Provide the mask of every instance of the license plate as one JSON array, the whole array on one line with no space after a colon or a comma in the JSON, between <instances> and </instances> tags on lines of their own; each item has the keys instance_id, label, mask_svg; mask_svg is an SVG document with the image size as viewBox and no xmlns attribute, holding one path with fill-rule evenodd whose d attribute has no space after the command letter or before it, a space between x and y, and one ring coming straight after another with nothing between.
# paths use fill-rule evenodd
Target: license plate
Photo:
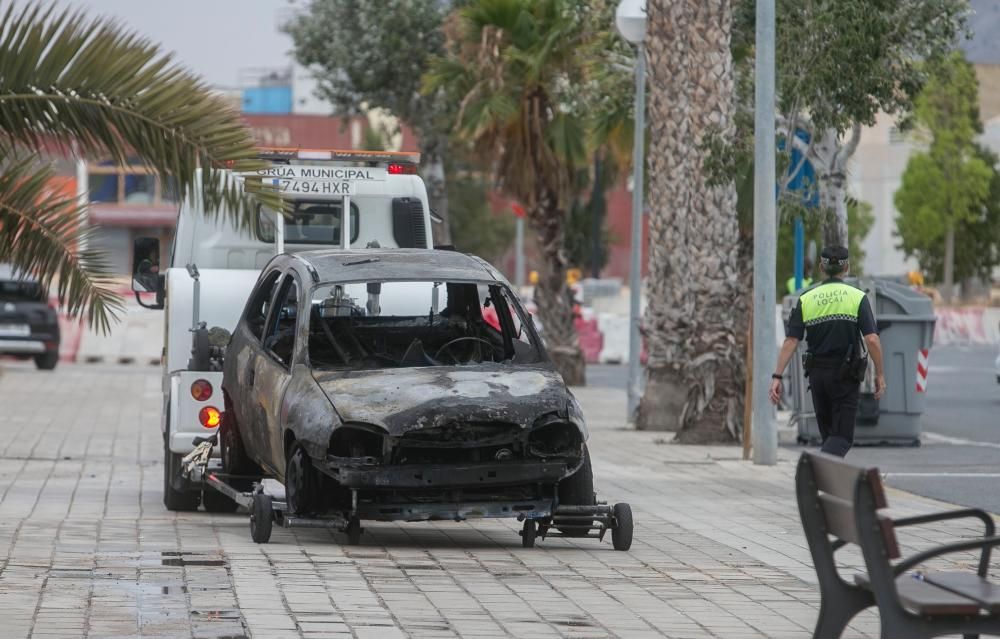
<instances>
[{"instance_id":1,"label":"license plate","mask_svg":"<svg viewBox=\"0 0 1000 639\"><path fill-rule=\"evenodd\" d=\"M30 335L30 326L22 324L0 324L0 337L25 337Z\"/></svg>"},{"instance_id":2,"label":"license plate","mask_svg":"<svg viewBox=\"0 0 1000 639\"><path fill-rule=\"evenodd\" d=\"M353 181L314 180L307 180L277 179L280 192L285 193L309 195L353 195Z\"/></svg>"}]
</instances>

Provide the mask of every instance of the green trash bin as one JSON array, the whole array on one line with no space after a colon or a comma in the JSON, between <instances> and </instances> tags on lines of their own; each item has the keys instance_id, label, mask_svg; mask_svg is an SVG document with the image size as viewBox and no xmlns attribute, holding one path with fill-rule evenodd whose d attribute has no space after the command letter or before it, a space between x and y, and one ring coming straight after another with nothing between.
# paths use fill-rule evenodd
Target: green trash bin
<instances>
[{"instance_id":1,"label":"green trash bin","mask_svg":"<svg viewBox=\"0 0 1000 639\"><path fill-rule=\"evenodd\" d=\"M855 432L855 444L920 445L921 417L925 408L927 381L927 365L936 320L931 299L907 286L886 280L866 280L848 279L848 283L858 286L870 294L874 287L874 312L880 332L883 353L887 390L881 400L874 400L874 367L870 364L868 376L862 386L862 392ZM801 364L801 357L797 356L790 367L793 419L797 426L799 443L820 444L820 436L806 379ZM792 308L797 298L791 295L785 301L785 309ZM806 349L802 343L800 354Z\"/></svg>"}]
</instances>

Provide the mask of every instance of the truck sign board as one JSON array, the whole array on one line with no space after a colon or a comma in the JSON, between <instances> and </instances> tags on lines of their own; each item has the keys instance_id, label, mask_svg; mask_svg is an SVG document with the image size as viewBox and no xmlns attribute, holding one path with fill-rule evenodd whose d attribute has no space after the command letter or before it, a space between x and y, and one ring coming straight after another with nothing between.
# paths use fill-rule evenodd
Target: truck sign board
<instances>
[{"instance_id":1,"label":"truck sign board","mask_svg":"<svg viewBox=\"0 0 1000 639\"><path fill-rule=\"evenodd\" d=\"M244 174L245 177L258 177L264 179L271 179L282 193L310 195L352 195L354 191L353 184L358 181L386 181L388 171L382 167L313 166L307 165L277 165Z\"/></svg>"}]
</instances>

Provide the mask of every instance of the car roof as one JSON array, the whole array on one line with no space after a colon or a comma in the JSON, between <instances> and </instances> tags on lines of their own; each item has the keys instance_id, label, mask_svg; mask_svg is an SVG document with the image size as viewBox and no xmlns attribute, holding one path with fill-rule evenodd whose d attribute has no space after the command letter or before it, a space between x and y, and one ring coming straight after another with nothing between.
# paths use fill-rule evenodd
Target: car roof
<instances>
[{"instance_id":1,"label":"car roof","mask_svg":"<svg viewBox=\"0 0 1000 639\"><path fill-rule=\"evenodd\" d=\"M451 250L405 249L359 249L351 250L328 249L297 252L292 257L305 262L317 273L319 282L407 279L422 280L453 280L504 281L503 276L481 258Z\"/></svg>"}]
</instances>

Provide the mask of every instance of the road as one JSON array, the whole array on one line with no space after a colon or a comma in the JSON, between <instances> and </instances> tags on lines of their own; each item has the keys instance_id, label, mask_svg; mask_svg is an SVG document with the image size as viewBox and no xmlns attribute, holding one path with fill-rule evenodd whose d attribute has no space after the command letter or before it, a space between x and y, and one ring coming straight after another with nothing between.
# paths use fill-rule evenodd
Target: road
<instances>
[{"instance_id":1,"label":"road","mask_svg":"<svg viewBox=\"0 0 1000 639\"><path fill-rule=\"evenodd\" d=\"M871 447L856 448L849 454L852 461L875 465L888 474L887 479L890 485L924 496L1000 513L1000 492L996 489L1000 480L1000 387L997 383L993 365L997 350L991 346L939 346L931 350L927 405L923 421L923 445L919 448ZM624 388L627 378L624 366L590 366L588 370L588 383L598 386Z\"/></svg>"}]
</instances>

